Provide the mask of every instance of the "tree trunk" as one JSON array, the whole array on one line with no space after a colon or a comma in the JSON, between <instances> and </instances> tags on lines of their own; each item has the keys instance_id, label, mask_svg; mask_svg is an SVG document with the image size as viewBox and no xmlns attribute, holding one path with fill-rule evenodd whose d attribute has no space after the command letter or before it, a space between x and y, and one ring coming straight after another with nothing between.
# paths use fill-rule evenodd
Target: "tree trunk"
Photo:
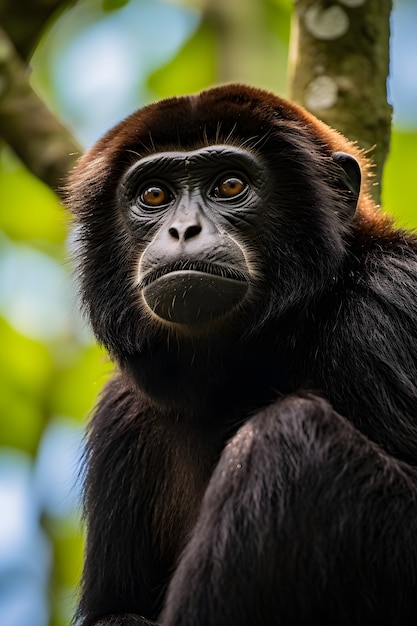
<instances>
[{"instance_id":1,"label":"tree trunk","mask_svg":"<svg viewBox=\"0 0 417 626\"><path fill-rule=\"evenodd\" d=\"M333 2L322 0L296 0L291 33L290 60L290 97L364 148L369 149L376 165L375 176L374 197L379 202L383 167L389 148L392 108L387 102L386 84L389 68L389 51L390 15L392 8L392 0L340 0Z\"/></svg>"}]
</instances>

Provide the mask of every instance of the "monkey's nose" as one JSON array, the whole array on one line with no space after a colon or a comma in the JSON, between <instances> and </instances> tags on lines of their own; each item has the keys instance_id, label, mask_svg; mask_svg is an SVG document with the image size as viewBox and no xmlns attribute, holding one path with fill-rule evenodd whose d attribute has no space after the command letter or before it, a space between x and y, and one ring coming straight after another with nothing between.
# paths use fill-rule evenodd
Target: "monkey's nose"
<instances>
[{"instance_id":1,"label":"monkey's nose","mask_svg":"<svg viewBox=\"0 0 417 626\"><path fill-rule=\"evenodd\" d=\"M202 230L201 224L183 224L181 225L172 225L168 230L171 237L178 241L186 241L195 237L199 235Z\"/></svg>"}]
</instances>

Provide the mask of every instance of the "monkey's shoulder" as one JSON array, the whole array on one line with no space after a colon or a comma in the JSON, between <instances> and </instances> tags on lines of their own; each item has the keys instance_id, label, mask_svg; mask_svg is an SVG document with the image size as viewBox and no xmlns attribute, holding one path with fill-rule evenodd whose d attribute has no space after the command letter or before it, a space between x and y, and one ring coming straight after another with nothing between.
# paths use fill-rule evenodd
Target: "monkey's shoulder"
<instances>
[{"instance_id":1,"label":"monkey's shoulder","mask_svg":"<svg viewBox=\"0 0 417 626\"><path fill-rule=\"evenodd\" d=\"M374 367L382 367L382 363L393 366L411 378L417 375L415 364L417 360L417 241L415 235L399 231L393 231L390 236L376 236L361 245L352 246L339 282L322 308L324 323L322 327L322 336L327 347L331 346L339 357L338 362L348 359L353 368L353 362L368 363L372 361Z\"/></svg>"},{"instance_id":2,"label":"monkey's shoulder","mask_svg":"<svg viewBox=\"0 0 417 626\"><path fill-rule=\"evenodd\" d=\"M399 230L392 228L382 232L375 231L365 238L360 236L355 238L353 243L350 247L345 276L348 291L352 289L363 298L386 304L390 304L396 308L409 305L415 313L417 305L417 235L410 231Z\"/></svg>"}]
</instances>

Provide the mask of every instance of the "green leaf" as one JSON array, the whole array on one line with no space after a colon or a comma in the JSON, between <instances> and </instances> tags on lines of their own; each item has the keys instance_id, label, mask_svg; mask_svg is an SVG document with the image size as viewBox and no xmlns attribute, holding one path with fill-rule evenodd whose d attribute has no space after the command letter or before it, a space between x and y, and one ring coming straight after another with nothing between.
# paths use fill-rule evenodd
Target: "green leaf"
<instances>
[{"instance_id":1,"label":"green leaf","mask_svg":"<svg viewBox=\"0 0 417 626\"><path fill-rule=\"evenodd\" d=\"M67 216L56 195L45 185L32 175L9 153L5 151L1 154L0 165L0 228L12 239L20 241L31 241L43 249L48 248L48 244L60 244L65 240Z\"/></svg>"},{"instance_id":2,"label":"green leaf","mask_svg":"<svg viewBox=\"0 0 417 626\"><path fill-rule=\"evenodd\" d=\"M102 8L104 12L111 12L119 9L122 8L128 4L129 0L103 0L102 4Z\"/></svg>"},{"instance_id":3,"label":"green leaf","mask_svg":"<svg viewBox=\"0 0 417 626\"><path fill-rule=\"evenodd\" d=\"M0 356L0 446L14 447L24 450L33 455L36 451L42 431L49 416L46 405L46 400L52 375L53 366L51 357L46 347L42 344L18 333L0 317L0 343L1 347Z\"/></svg>"}]
</instances>

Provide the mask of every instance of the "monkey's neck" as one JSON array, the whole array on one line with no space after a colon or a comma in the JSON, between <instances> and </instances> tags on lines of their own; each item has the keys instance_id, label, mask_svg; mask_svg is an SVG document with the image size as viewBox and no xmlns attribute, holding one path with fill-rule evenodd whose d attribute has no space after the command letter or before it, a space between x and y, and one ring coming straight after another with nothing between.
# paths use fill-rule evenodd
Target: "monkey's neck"
<instances>
[{"instance_id":1,"label":"monkey's neck","mask_svg":"<svg viewBox=\"0 0 417 626\"><path fill-rule=\"evenodd\" d=\"M199 419L205 414L209 420L235 421L245 417L253 410L270 402L282 392L288 391L288 365L278 346L271 343L251 341L250 343L240 342L226 346L218 345L214 342L196 346L185 342L167 350L166 343L154 347L145 354L138 355L130 358L124 369L132 376L136 384L155 404L176 410L180 415L189 416L197 415Z\"/></svg>"}]
</instances>

